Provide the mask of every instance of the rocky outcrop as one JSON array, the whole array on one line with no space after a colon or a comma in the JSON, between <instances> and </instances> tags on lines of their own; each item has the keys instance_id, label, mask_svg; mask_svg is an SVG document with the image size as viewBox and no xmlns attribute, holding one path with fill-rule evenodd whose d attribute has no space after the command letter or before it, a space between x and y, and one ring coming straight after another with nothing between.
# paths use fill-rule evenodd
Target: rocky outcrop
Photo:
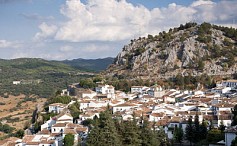
<instances>
[{"instance_id":1,"label":"rocky outcrop","mask_svg":"<svg viewBox=\"0 0 237 146\"><path fill-rule=\"evenodd\" d=\"M191 26L186 24L184 29L179 27L172 29L168 32L164 32L154 36L148 35L147 39L145 37L132 40L130 44L124 46L122 50L115 59L113 64L107 69L106 74L112 76L121 75L127 77L158 78L169 78L175 76L180 73L184 76L190 74L196 76L205 73L209 75L220 75L233 74L237 72L237 65L236 60L237 52L236 37L228 37L228 34L219 27L205 23L198 25L193 23ZM232 31L237 34L236 28Z\"/></svg>"}]
</instances>

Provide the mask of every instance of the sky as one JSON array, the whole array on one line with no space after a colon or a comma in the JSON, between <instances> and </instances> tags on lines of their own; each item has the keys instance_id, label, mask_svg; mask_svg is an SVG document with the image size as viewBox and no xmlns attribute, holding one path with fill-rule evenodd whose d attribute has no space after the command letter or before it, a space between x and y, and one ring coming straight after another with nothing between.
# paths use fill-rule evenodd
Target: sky
<instances>
[{"instance_id":1,"label":"sky","mask_svg":"<svg viewBox=\"0 0 237 146\"><path fill-rule=\"evenodd\" d=\"M219 25L237 28L237 0L0 0L0 58L4 59L25 58L41 58L49 60L68 60L80 58L91 59L109 57L115 57L122 50L123 46L127 44L133 39L150 34L155 35L161 31L165 31L190 21L199 23L206 22Z\"/></svg>"}]
</instances>

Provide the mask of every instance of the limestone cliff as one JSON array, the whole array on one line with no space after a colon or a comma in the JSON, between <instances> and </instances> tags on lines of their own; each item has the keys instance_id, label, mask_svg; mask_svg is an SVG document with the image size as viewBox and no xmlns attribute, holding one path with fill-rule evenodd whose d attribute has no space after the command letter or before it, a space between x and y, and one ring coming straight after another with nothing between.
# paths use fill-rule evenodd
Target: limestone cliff
<instances>
[{"instance_id":1,"label":"limestone cliff","mask_svg":"<svg viewBox=\"0 0 237 146\"><path fill-rule=\"evenodd\" d=\"M237 42L236 44L237 36L237 29L222 27L205 23L198 25L195 23L188 23L184 25L180 25L180 27L171 29L167 32L162 32L158 35L155 36L149 35L145 39L145 37L132 40L130 44L124 46L122 50L115 59L113 64L106 70L106 74L112 76L116 76L120 75L129 78L139 77L147 79L148 78L168 78L173 77L180 73L185 76L189 74L193 76L200 75L204 73L211 75L220 75L233 74L237 72Z\"/></svg>"}]
</instances>

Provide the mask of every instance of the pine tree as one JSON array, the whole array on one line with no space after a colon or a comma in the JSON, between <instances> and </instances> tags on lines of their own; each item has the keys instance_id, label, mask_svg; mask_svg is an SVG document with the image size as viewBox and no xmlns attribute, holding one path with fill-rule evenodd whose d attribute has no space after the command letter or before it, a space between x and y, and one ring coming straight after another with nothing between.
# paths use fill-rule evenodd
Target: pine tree
<instances>
[{"instance_id":1,"label":"pine tree","mask_svg":"<svg viewBox=\"0 0 237 146\"><path fill-rule=\"evenodd\" d=\"M99 123L100 133L101 138L100 141L101 145L114 146L120 146L121 144L121 139L120 141L118 133L115 127L114 120L113 122L112 117L110 111L106 110L106 111L101 113L100 116L99 121L100 125Z\"/></svg>"},{"instance_id":2,"label":"pine tree","mask_svg":"<svg viewBox=\"0 0 237 146\"><path fill-rule=\"evenodd\" d=\"M199 117L196 113L194 121L194 131L193 135L194 133L193 141L194 143L198 143L199 142L201 138L199 137L201 136L200 129Z\"/></svg>"},{"instance_id":3,"label":"pine tree","mask_svg":"<svg viewBox=\"0 0 237 146\"><path fill-rule=\"evenodd\" d=\"M192 121L192 117L190 116L188 120L188 124L185 130L186 132L185 131L186 135L186 138L189 142L190 140L190 144L191 146L193 141L194 135L194 127Z\"/></svg>"},{"instance_id":4,"label":"pine tree","mask_svg":"<svg viewBox=\"0 0 237 146\"><path fill-rule=\"evenodd\" d=\"M235 105L232 111L233 117L231 125L233 126L237 125L237 105Z\"/></svg>"},{"instance_id":5,"label":"pine tree","mask_svg":"<svg viewBox=\"0 0 237 146\"><path fill-rule=\"evenodd\" d=\"M201 126L200 124L200 134L201 132L200 139L202 140L206 139L207 135L207 125L203 119Z\"/></svg>"},{"instance_id":6,"label":"pine tree","mask_svg":"<svg viewBox=\"0 0 237 146\"><path fill-rule=\"evenodd\" d=\"M99 145L100 140L101 136L100 134L100 130L97 124L96 126L94 126L92 130L90 132L86 141L86 146L95 146Z\"/></svg>"},{"instance_id":7,"label":"pine tree","mask_svg":"<svg viewBox=\"0 0 237 146\"><path fill-rule=\"evenodd\" d=\"M142 143L141 141L142 146L155 146L159 143L161 142L159 140L156 136L156 135L155 131L152 131L150 127L149 129L149 124L147 120L145 120L144 119L143 124L141 128L141 137Z\"/></svg>"},{"instance_id":8,"label":"pine tree","mask_svg":"<svg viewBox=\"0 0 237 146\"><path fill-rule=\"evenodd\" d=\"M170 145L169 140L168 142L168 138L163 129L159 129L161 130L153 131L155 132L155 136L158 141L157 146L159 145L160 146L166 146Z\"/></svg>"},{"instance_id":9,"label":"pine tree","mask_svg":"<svg viewBox=\"0 0 237 146\"><path fill-rule=\"evenodd\" d=\"M115 125L111 115L110 111L106 110L108 111L103 112L100 114L100 118L98 120L98 127L96 124L95 126L91 131L89 135L88 134L88 139L86 145L91 146L119 146L121 145L121 141L117 131L115 127Z\"/></svg>"},{"instance_id":10,"label":"pine tree","mask_svg":"<svg viewBox=\"0 0 237 146\"><path fill-rule=\"evenodd\" d=\"M123 121L125 122L121 122L123 123L122 136L123 145L128 145L133 146L140 145L141 142L140 137L140 132L137 125L135 121Z\"/></svg>"},{"instance_id":11,"label":"pine tree","mask_svg":"<svg viewBox=\"0 0 237 146\"><path fill-rule=\"evenodd\" d=\"M176 127L174 130L174 137L175 141L181 144L183 139L184 133L183 134L183 129L180 127Z\"/></svg>"}]
</instances>

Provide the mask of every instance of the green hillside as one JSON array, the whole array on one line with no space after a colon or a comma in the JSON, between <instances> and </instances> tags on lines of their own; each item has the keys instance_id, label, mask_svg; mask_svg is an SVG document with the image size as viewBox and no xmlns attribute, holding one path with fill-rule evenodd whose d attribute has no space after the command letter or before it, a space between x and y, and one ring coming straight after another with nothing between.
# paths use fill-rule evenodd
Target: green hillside
<instances>
[{"instance_id":1,"label":"green hillside","mask_svg":"<svg viewBox=\"0 0 237 146\"><path fill-rule=\"evenodd\" d=\"M29 58L20 58L22 59L4 60L0 60L0 94L2 97L5 93L5 97L7 97L6 94L10 94L17 95L21 93L26 94L34 94L38 95L42 97L47 97L53 95L56 91L67 87L67 85L72 83L79 82L83 78L89 75L85 75L77 74L83 72L80 70L75 68L61 62L53 61L49 61L41 59ZM13 85L13 81L21 81L21 84L17 85Z\"/></svg>"},{"instance_id":2,"label":"green hillside","mask_svg":"<svg viewBox=\"0 0 237 146\"><path fill-rule=\"evenodd\" d=\"M109 58L95 59L80 59L68 60L62 61L62 62L78 69L90 71L97 72L99 72L106 69L109 65L113 63L114 59L115 58L107 57Z\"/></svg>"}]
</instances>

